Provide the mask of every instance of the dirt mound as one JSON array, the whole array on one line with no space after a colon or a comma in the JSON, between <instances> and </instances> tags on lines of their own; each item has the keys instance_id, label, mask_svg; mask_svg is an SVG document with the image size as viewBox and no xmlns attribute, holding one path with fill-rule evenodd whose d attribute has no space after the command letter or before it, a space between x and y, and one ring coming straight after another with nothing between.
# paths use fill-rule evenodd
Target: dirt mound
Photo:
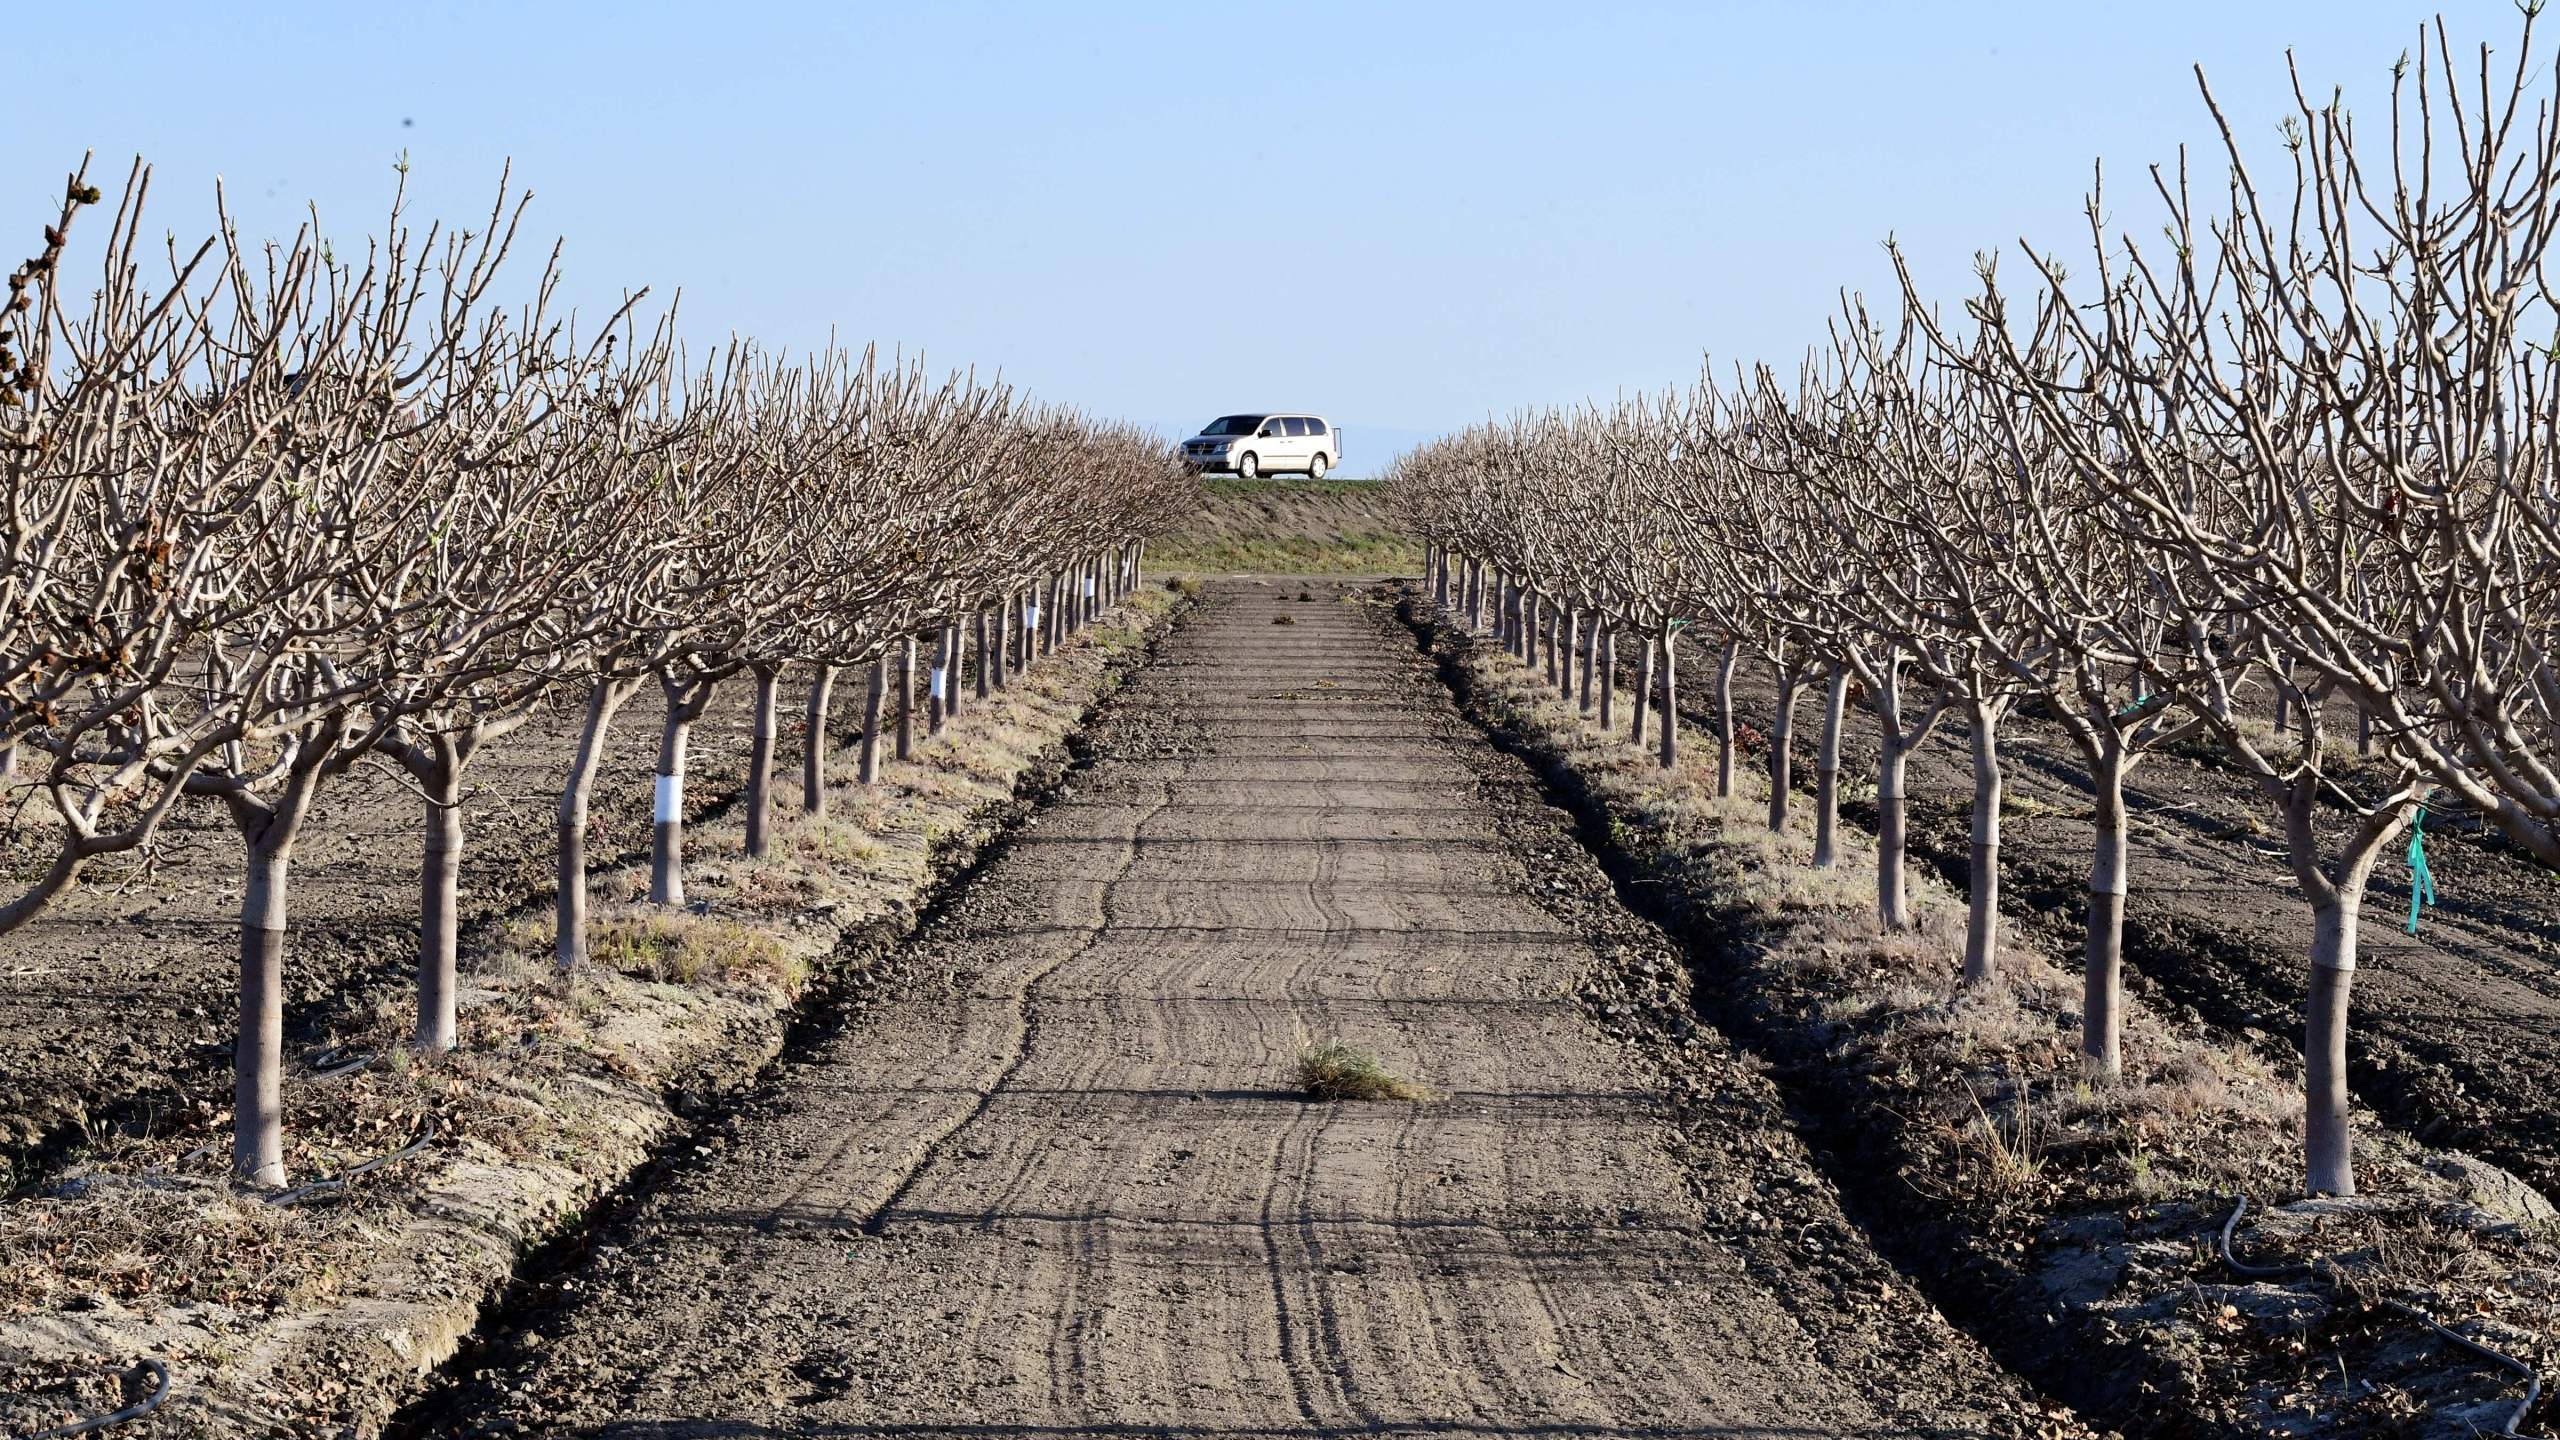
<instances>
[{"instance_id":1,"label":"dirt mound","mask_svg":"<svg viewBox=\"0 0 2560 1440\"><path fill-rule=\"evenodd\" d=\"M1386 487L1371 481L1235 480L1211 479L1204 482L1205 504L1198 514L1180 523L1150 547L1150 563L1161 570L1218 573L1306 574L1387 574L1419 569L1421 544L1400 530L1388 512Z\"/></svg>"}]
</instances>

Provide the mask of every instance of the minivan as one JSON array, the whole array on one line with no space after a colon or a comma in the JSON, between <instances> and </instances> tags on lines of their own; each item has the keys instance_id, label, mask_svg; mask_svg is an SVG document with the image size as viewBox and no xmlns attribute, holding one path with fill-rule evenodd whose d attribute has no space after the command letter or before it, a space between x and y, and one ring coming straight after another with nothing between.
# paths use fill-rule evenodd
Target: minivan
<instances>
[{"instance_id":1,"label":"minivan","mask_svg":"<svg viewBox=\"0 0 2560 1440\"><path fill-rule=\"evenodd\" d=\"M1319 416L1282 413L1245 413L1219 417L1181 447L1184 461L1199 471L1230 472L1247 479L1270 473L1300 473L1319 480L1342 458L1341 434Z\"/></svg>"}]
</instances>

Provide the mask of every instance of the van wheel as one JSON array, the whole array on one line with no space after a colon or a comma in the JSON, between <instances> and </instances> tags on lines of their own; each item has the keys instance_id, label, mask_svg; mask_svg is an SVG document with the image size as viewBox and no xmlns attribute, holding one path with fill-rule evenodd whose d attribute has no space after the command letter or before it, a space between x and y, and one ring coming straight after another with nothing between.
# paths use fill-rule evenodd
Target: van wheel
<instances>
[{"instance_id":1,"label":"van wheel","mask_svg":"<svg viewBox=\"0 0 2560 1440\"><path fill-rule=\"evenodd\" d=\"M1237 462L1237 472L1240 478L1249 480L1258 478L1260 472L1258 457L1252 452L1245 452Z\"/></svg>"},{"instance_id":2,"label":"van wheel","mask_svg":"<svg viewBox=\"0 0 2560 1440\"><path fill-rule=\"evenodd\" d=\"M1322 480L1326 474L1328 469L1327 457L1320 453L1313 457L1309 467L1308 475L1311 480Z\"/></svg>"}]
</instances>

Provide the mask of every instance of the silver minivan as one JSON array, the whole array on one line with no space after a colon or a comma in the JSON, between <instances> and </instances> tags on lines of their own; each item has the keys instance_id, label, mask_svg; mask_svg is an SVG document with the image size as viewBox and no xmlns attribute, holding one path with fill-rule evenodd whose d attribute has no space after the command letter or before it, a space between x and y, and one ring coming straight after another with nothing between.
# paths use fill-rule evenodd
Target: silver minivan
<instances>
[{"instance_id":1,"label":"silver minivan","mask_svg":"<svg viewBox=\"0 0 2560 1440\"><path fill-rule=\"evenodd\" d=\"M1241 413L1219 417L1181 447L1184 461L1199 471L1230 472L1247 479L1271 473L1301 473L1312 479L1321 479L1342 457L1341 433L1320 416L1284 413Z\"/></svg>"}]
</instances>

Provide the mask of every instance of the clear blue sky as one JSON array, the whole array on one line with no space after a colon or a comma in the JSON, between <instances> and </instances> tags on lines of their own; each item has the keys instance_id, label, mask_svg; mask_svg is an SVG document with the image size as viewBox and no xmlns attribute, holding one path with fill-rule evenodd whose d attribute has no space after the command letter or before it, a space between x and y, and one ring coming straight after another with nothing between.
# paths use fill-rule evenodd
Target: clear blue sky
<instances>
[{"instance_id":1,"label":"clear blue sky","mask_svg":"<svg viewBox=\"0 0 2560 1440\"><path fill-rule=\"evenodd\" d=\"M1037 394L1172 429L1241 407L1313 407L1347 428L1362 471L1388 446L1503 411L1687 379L1701 357L1789 359L1819 334L1841 287L1890 288L1878 241L1896 232L1930 280L1954 290L1976 248L2072 236L2092 157L2105 156L2125 216L2141 165L2211 136L2188 67L2201 61L2253 134L2272 141L2287 48L2378 116L2389 67L2429 11L2386 3L1903 4L924 5L566 3L246 6L120 2L15 7L9 142L0 152L0 256L29 252L64 172L91 148L111 185L136 153L155 164L155 214L183 232L204 224L213 178L226 177L245 233L288 233L306 201L341 235L378 220L398 153L409 152L417 213L477 218L506 159L534 193L533 234L566 236L570 294L591 305L633 285L683 289L688 333L807 348L834 332L1001 370ZM2457 37L2511 45L2520 23L2507 0L2448 5Z\"/></svg>"}]
</instances>

